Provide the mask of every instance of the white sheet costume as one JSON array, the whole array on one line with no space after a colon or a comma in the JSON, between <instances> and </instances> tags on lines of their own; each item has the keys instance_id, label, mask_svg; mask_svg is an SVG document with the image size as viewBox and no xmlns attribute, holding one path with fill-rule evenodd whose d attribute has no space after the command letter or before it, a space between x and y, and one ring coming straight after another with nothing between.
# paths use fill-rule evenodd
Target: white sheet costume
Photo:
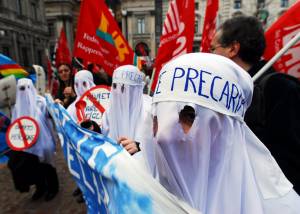
<instances>
[{"instance_id":1,"label":"white sheet costume","mask_svg":"<svg viewBox=\"0 0 300 214\"><path fill-rule=\"evenodd\" d=\"M143 84L144 74L139 71L137 67L132 65L124 65L116 69L113 74L113 84L110 96L110 102L108 107L103 116L103 133L116 141L120 137L126 137L133 140L138 141L139 127L143 124L146 109L150 107L151 102L148 100L150 99L147 95L143 95L143 90L144 82Z\"/></svg>"},{"instance_id":2,"label":"white sheet costume","mask_svg":"<svg viewBox=\"0 0 300 214\"><path fill-rule=\"evenodd\" d=\"M292 184L288 181L268 150L251 131L243 120L244 114L252 99L253 85L251 78L243 69L228 59L218 55L199 53L193 53L181 56L165 65L160 72L160 76L153 99L154 115L157 116L158 127L155 137L155 159L157 163L158 176L160 181L169 191L187 202L193 207L206 214L262 214L291 213L295 214L300 212L300 201L299 197L292 188ZM179 121L179 113L186 105L194 108L196 115L195 119L189 131L185 134Z\"/></svg>"},{"instance_id":3,"label":"white sheet costume","mask_svg":"<svg viewBox=\"0 0 300 214\"><path fill-rule=\"evenodd\" d=\"M70 115L74 121L78 122L77 116L76 113L76 107L75 105L84 93L90 89L95 86L92 73L90 71L86 70L81 70L75 74L74 81L74 86L75 92L77 96L75 101L72 103L70 105L67 109L67 111Z\"/></svg>"},{"instance_id":4,"label":"white sheet costume","mask_svg":"<svg viewBox=\"0 0 300 214\"><path fill-rule=\"evenodd\" d=\"M45 98L37 94L37 91L34 86L30 79L23 78L18 80L17 87L16 99L16 103L13 110L12 117L12 121L18 118L23 116L27 116L31 117L37 121L40 130L37 142L30 148L25 150L25 152L31 153L38 156L41 162L49 163L53 165L54 157L55 146L54 139L51 132L51 123L50 123L46 107L46 102Z\"/></svg>"}]
</instances>

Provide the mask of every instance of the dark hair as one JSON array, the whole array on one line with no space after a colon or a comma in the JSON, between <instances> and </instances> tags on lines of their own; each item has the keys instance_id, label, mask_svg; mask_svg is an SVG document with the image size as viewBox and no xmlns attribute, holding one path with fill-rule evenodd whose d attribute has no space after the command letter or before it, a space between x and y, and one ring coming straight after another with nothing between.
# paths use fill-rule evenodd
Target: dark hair
<instances>
[{"instance_id":1,"label":"dark hair","mask_svg":"<svg viewBox=\"0 0 300 214\"><path fill-rule=\"evenodd\" d=\"M59 65L58 63L57 69L57 71L59 67L63 65L67 66L70 70L72 74L72 70L73 70L71 65L67 63L60 63Z\"/></svg>"},{"instance_id":2,"label":"dark hair","mask_svg":"<svg viewBox=\"0 0 300 214\"><path fill-rule=\"evenodd\" d=\"M234 42L238 42L240 45L240 49L238 55L242 60L248 63L253 64L259 61L264 52L266 44L265 43L264 31L262 25L256 17L246 16L238 16L227 20L220 26L219 30L221 30L221 35L218 42L225 47L234 43Z\"/></svg>"},{"instance_id":3,"label":"dark hair","mask_svg":"<svg viewBox=\"0 0 300 214\"><path fill-rule=\"evenodd\" d=\"M88 120L81 122L80 126L84 128L88 129L92 126L93 126L93 130L92 131L96 132L101 134L102 133L101 130L100 126L94 121L92 120Z\"/></svg>"},{"instance_id":4,"label":"dark hair","mask_svg":"<svg viewBox=\"0 0 300 214\"><path fill-rule=\"evenodd\" d=\"M190 106L186 105L185 105L183 109L179 112L179 120L182 122L192 125L196 116L196 114L194 108Z\"/></svg>"}]
</instances>

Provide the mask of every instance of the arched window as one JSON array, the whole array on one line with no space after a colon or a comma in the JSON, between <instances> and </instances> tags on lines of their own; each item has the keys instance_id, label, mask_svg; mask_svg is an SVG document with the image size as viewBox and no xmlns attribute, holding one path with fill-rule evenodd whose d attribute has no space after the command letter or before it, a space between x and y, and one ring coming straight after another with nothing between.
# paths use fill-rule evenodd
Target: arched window
<instances>
[{"instance_id":1,"label":"arched window","mask_svg":"<svg viewBox=\"0 0 300 214\"><path fill-rule=\"evenodd\" d=\"M149 56L149 50L148 45L142 42L138 43L135 47L135 52L137 55L138 56Z\"/></svg>"}]
</instances>

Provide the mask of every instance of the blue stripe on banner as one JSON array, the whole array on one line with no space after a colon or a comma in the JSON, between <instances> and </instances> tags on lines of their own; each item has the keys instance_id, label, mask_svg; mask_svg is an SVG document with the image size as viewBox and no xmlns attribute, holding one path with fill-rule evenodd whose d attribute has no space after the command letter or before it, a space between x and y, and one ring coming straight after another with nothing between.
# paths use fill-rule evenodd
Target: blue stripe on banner
<instances>
[{"instance_id":1,"label":"blue stripe on banner","mask_svg":"<svg viewBox=\"0 0 300 214\"><path fill-rule=\"evenodd\" d=\"M116 175L117 173L115 165L110 163L113 157L125 151L122 147L114 141L99 134L83 129L75 124L62 106L49 101L47 97L48 108L50 113L54 119L65 157L70 171L84 195L89 213L152 213L152 205L151 198L145 194L138 193L130 188L126 183L121 181Z\"/></svg>"},{"instance_id":2,"label":"blue stripe on banner","mask_svg":"<svg viewBox=\"0 0 300 214\"><path fill-rule=\"evenodd\" d=\"M127 214L138 213L145 214L153 213L157 214L164 213L190 214L199 212L193 209L185 203L179 200L159 184L142 166L138 161L131 157L127 151L113 140L102 135L79 127L71 118L62 106L53 102L52 96L46 95L47 104L47 108L54 120L65 158L70 172L83 193L87 207L88 213L114 213Z\"/></svg>"}]
</instances>

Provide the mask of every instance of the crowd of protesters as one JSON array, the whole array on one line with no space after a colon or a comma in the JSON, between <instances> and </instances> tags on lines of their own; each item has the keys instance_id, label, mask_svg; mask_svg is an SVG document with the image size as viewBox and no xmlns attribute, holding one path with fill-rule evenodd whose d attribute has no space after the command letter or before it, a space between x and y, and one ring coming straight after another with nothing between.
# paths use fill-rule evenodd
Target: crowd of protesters
<instances>
[{"instance_id":1,"label":"crowd of protesters","mask_svg":"<svg viewBox=\"0 0 300 214\"><path fill-rule=\"evenodd\" d=\"M251 77L266 63L262 59L266 44L262 25L255 17L238 16L224 22L217 31L211 43L211 53L193 53L180 56L165 65L153 97L144 94L145 76L135 65L125 65L115 69L111 78L98 65L92 64L75 72L70 64L62 63L57 66L57 76L59 83L57 93L53 95L55 102L61 104L76 123L82 127L104 135L118 142L138 161L144 160L151 175L156 178L171 193L197 210L204 213L298 213L300 208L300 158L300 100L299 81L295 78L282 74L276 76L272 68L253 84ZM44 196L46 201L52 200L60 190L54 162L56 139L52 132L54 128L43 97L38 94L31 80L23 78L18 80L15 104L13 108L12 121L22 116L29 116L37 119L40 129L39 139L35 145L24 151L10 151L5 154L9 157L8 164L16 190L27 193L31 184L37 187L31 199L36 200ZM78 118L76 105L83 94L96 85L104 85L111 86L110 103L103 116L101 125L91 120ZM79 196L78 202L84 202L84 196L78 186L73 195ZM210 90L204 87L211 83ZM208 70L196 70L202 67Z\"/></svg>"}]
</instances>

